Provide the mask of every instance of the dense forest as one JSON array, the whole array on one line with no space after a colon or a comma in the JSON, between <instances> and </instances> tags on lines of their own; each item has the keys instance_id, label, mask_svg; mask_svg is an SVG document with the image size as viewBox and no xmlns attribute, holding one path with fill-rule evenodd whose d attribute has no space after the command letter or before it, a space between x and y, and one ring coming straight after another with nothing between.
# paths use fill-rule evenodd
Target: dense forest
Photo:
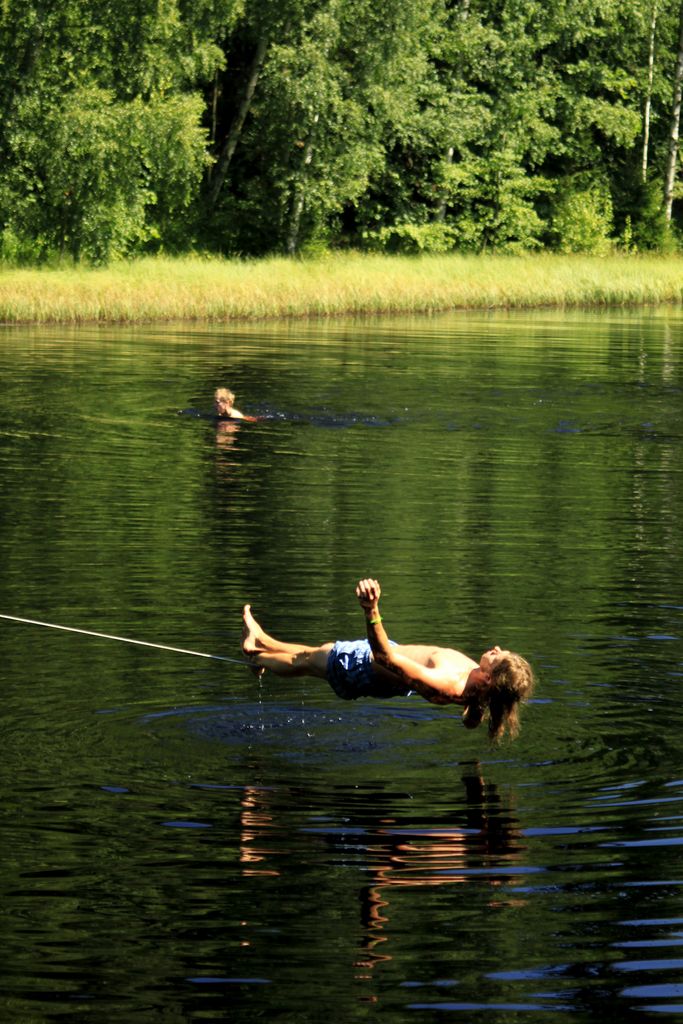
<instances>
[{"instance_id":1,"label":"dense forest","mask_svg":"<svg viewBox=\"0 0 683 1024\"><path fill-rule=\"evenodd\" d=\"M197 251L236 255L315 253L342 246L393 252L522 252L542 247L567 252L670 250L676 246L678 209L675 177L683 68L683 4L676 0L335 0L0 0L0 255L6 261L36 262L61 256L98 263L140 253Z\"/></svg>"}]
</instances>

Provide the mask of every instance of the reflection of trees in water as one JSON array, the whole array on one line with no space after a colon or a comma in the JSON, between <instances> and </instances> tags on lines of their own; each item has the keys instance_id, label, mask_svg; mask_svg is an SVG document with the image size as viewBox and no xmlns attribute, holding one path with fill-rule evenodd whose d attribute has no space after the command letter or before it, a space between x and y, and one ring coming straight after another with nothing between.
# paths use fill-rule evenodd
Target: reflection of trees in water
<instances>
[{"instance_id":1,"label":"reflection of trees in water","mask_svg":"<svg viewBox=\"0 0 683 1024\"><path fill-rule=\"evenodd\" d=\"M520 831L511 808L504 805L495 785L485 783L477 764L465 765L461 779L465 797L464 805L446 820L419 827L402 826L398 821L386 819L375 829L373 840L367 849L373 860L371 884L360 890L361 918L364 931L361 957L355 965L362 970L358 977L370 977L369 973L378 962L391 960L390 941L391 889L406 887L419 889L462 884L484 878L493 890L511 881L508 870L510 863L518 861L525 848L519 841ZM520 904L521 900L495 899L492 891L489 907Z\"/></svg>"}]
</instances>

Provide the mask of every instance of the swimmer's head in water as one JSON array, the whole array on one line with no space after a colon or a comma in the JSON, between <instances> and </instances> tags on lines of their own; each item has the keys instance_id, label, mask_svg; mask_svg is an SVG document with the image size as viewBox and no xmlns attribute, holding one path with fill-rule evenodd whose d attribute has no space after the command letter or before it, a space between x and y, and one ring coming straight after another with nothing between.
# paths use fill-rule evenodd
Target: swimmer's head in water
<instances>
[{"instance_id":1,"label":"swimmer's head in water","mask_svg":"<svg viewBox=\"0 0 683 1024\"><path fill-rule=\"evenodd\" d=\"M214 405L217 415L225 415L229 414L233 406L235 400L235 396L233 392L226 388L219 388L215 390L214 399Z\"/></svg>"}]
</instances>

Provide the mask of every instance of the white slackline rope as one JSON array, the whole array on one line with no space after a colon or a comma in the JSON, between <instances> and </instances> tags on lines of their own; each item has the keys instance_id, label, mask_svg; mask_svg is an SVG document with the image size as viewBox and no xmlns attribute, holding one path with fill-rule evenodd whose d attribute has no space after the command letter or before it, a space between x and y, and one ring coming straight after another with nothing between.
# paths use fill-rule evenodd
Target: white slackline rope
<instances>
[{"instance_id":1,"label":"white slackline rope","mask_svg":"<svg viewBox=\"0 0 683 1024\"><path fill-rule=\"evenodd\" d=\"M4 614L0 614L0 618L22 623L57 629L132 644L200 657L227 662L244 665L246 661L223 656L219 656L176 647L113 635L26 618Z\"/></svg>"}]
</instances>

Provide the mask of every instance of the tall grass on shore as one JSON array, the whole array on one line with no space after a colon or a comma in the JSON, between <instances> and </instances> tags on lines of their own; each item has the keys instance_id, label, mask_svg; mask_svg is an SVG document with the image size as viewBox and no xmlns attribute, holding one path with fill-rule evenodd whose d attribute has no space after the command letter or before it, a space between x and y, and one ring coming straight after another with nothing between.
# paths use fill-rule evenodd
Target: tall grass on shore
<instances>
[{"instance_id":1,"label":"tall grass on shore","mask_svg":"<svg viewBox=\"0 0 683 1024\"><path fill-rule=\"evenodd\" d=\"M392 313L416 314L462 309L474 310L591 307L680 303L683 299L683 259L678 257L634 256L592 257L551 255L402 257L349 254L309 260L274 258L253 261L192 258L149 258L102 268L88 268L0 269L0 323L62 324L203 321Z\"/></svg>"}]
</instances>

